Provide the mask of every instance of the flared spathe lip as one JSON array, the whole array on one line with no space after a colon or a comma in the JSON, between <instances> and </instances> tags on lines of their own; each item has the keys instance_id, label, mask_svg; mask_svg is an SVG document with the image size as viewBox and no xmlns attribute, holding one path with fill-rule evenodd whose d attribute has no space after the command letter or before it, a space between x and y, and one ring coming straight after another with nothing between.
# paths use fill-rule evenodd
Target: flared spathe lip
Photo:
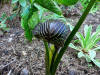
<instances>
[{"instance_id":1,"label":"flared spathe lip","mask_svg":"<svg viewBox=\"0 0 100 75\"><path fill-rule=\"evenodd\" d=\"M39 39L45 40L49 43L51 43L60 47L61 47L65 44L64 43L70 32L70 30L69 26L68 26L61 21L56 19L57 20L53 20L51 19L49 20L48 20L42 23L40 23L34 28L33 33L34 36Z\"/></svg>"}]
</instances>

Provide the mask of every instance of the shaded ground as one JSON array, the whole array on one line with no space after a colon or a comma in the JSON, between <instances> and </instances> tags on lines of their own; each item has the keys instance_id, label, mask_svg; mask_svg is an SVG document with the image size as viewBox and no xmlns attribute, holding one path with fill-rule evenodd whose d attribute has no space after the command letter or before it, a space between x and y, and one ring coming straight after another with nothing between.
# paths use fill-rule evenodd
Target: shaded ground
<instances>
[{"instance_id":1,"label":"shaded ground","mask_svg":"<svg viewBox=\"0 0 100 75\"><path fill-rule=\"evenodd\" d=\"M10 31L6 33L2 36L0 38L0 75L6 75L9 71L13 71L14 75L19 75L20 71L24 69L22 68L29 70L30 73L33 73L33 75L45 75L45 71L44 56L45 52L43 44L43 42L36 39L32 39L34 40L30 43L24 38L24 32L21 28L20 26L20 22L18 18L17 18L13 21L12 21L14 25L13 26L11 25ZM88 63L83 59L78 59L77 56L77 52L74 50L70 48L68 48L68 49L65 53L60 63L56 74L59 75L100 75L100 69L95 66L96 65L91 66L92 63ZM90 25L91 24L93 25L93 29L94 31L98 24L99 26L100 24L100 11L99 11L93 15L89 14L86 20L80 30L82 32L84 25L86 24ZM68 19L71 24L74 25L78 21L79 17L73 16L69 19L73 19L71 20ZM5 6L1 9L0 8L0 12L8 12L7 9L9 10L9 7Z\"/></svg>"}]
</instances>

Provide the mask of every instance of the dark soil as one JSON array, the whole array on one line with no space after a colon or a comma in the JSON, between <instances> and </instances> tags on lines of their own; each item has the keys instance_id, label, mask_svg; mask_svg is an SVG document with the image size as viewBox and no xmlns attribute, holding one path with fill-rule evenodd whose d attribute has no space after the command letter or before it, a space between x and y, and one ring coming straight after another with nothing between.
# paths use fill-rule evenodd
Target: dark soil
<instances>
[{"instance_id":1,"label":"dark soil","mask_svg":"<svg viewBox=\"0 0 100 75\"><path fill-rule=\"evenodd\" d=\"M44 61L45 51L44 47L43 42L38 40L34 38L32 42L28 42L25 38L24 36L24 32L20 26L20 22L19 18L17 18L11 22L14 22L12 23L9 22L8 24L10 28L10 31L6 33L1 36L0 37L0 75L6 75L11 71L14 73L11 75L19 75L23 73L23 71L26 72L28 71L30 74L31 75L45 75L45 63ZM87 63L85 59L78 59L77 56L77 51L74 50L70 48L68 48L63 56L63 57L59 65L57 70L56 75L100 75L100 69L91 63ZM83 25L80 29L81 33L82 32L85 24L89 25L93 25L93 30L94 32L96 28L99 24L100 26L100 11L99 11L94 14L89 14ZM69 18L67 18L68 22L74 25L76 24L80 16L72 16ZM7 12L5 13L9 14L9 8L6 4L1 10L0 8L0 17L2 13L3 12Z\"/></svg>"}]
</instances>

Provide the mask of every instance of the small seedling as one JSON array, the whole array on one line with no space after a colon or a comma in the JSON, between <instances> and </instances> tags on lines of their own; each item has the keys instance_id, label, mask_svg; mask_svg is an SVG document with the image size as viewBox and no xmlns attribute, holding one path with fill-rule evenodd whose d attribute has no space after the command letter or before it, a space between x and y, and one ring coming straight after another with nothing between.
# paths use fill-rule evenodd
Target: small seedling
<instances>
[{"instance_id":1,"label":"small seedling","mask_svg":"<svg viewBox=\"0 0 100 75\"><path fill-rule=\"evenodd\" d=\"M91 62L91 61L96 65L99 67L100 67L100 63L96 58L95 60L96 55L96 51L99 50L100 50L100 46L96 44L99 42L100 42L100 24L97 28L95 33L94 31L92 34L92 26L90 25L91 26L85 25L84 30L84 35L81 34L83 33L78 32L76 35L78 39L76 40L75 41L75 42L80 44L80 46L76 46L73 44L71 42L69 46L74 49L79 51L78 56L78 58L84 57L85 58L87 62Z\"/></svg>"}]
</instances>

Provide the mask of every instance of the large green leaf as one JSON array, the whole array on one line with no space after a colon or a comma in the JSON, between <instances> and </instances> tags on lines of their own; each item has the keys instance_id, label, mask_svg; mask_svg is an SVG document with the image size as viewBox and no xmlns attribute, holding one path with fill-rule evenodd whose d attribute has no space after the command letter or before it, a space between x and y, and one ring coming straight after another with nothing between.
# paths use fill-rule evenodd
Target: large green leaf
<instances>
[{"instance_id":1,"label":"large green leaf","mask_svg":"<svg viewBox=\"0 0 100 75\"><path fill-rule=\"evenodd\" d=\"M22 29L23 27L25 32L25 36L30 42L32 39L32 33L30 29L29 28L28 23L27 25L28 21L28 20L23 18L21 19L21 23Z\"/></svg>"},{"instance_id":2,"label":"large green leaf","mask_svg":"<svg viewBox=\"0 0 100 75\"><path fill-rule=\"evenodd\" d=\"M77 3L79 1L77 0L55 0L59 3L67 6L69 5L73 5Z\"/></svg>"},{"instance_id":3,"label":"large green leaf","mask_svg":"<svg viewBox=\"0 0 100 75\"><path fill-rule=\"evenodd\" d=\"M32 29L38 24L39 20L39 18L38 14L39 16L38 11L34 12L33 13L33 14L29 20L28 21L29 28Z\"/></svg>"},{"instance_id":4,"label":"large green leaf","mask_svg":"<svg viewBox=\"0 0 100 75\"><path fill-rule=\"evenodd\" d=\"M45 16L42 17L41 21L44 22L46 20L52 19L56 19L60 20L65 23L66 23L66 21L65 17L57 15L58 14L53 13L52 14Z\"/></svg>"},{"instance_id":5,"label":"large green leaf","mask_svg":"<svg viewBox=\"0 0 100 75\"><path fill-rule=\"evenodd\" d=\"M32 39L32 33L31 29L28 24L28 20L32 17L34 11L35 13L37 10L34 6L30 6L32 7L28 6L26 7L25 8L21 16L22 16L21 21L21 25L25 32L25 36L30 42Z\"/></svg>"},{"instance_id":6,"label":"large green leaf","mask_svg":"<svg viewBox=\"0 0 100 75\"><path fill-rule=\"evenodd\" d=\"M20 5L23 7L27 6L26 5L26 0L19 0Z\"/></svg>"},{"instance_id":7,"label":"large green leaf","mask_svg":"<svg viewBox=\"0 0 100 75\"><path fill-rule=\"evenodd\" d=\"M63 15L62 14L61 10L56 3L52 0L36 0L34 1L43 7L59 15Z\"/></svg>"},{"instance_id":8,"label":"large green leaf","mask_svg":"<svg viewBox=\"0 0 100 75\"><path fill-rule=\"evenodd\" d=\"M29 14L30 10L29 12L30 6L26 6L28 7L25 7L22 14L20 15L22 16L21 25L24 30L27 29L27 26L24 24L28 24L25 22L27 22Z\"/></svg>"},{"instance_id":9,"label":"large green leaf","mask_svg":"<svg viewBox=\"0 0 100 75\"><path fill-rule=\"evenodd\" d=\"M30 42L32 39L32 33L30 29L29 28L28 24L28 20L23 18L21 20L21 25L25 32L25 36Z\"/></svg>"},{"instance_id":10,"label":"large green leaf","mask_svg":"<svg viewBox=\"0 0 100 75\"><path fill-rule=\"evenodd\" d=\"M39 5L35 3L34 2L34 6L39 10L39 19L42 19L44 13L47 12L48 12L48 10Z\"/></svg>"}]
</instances>

